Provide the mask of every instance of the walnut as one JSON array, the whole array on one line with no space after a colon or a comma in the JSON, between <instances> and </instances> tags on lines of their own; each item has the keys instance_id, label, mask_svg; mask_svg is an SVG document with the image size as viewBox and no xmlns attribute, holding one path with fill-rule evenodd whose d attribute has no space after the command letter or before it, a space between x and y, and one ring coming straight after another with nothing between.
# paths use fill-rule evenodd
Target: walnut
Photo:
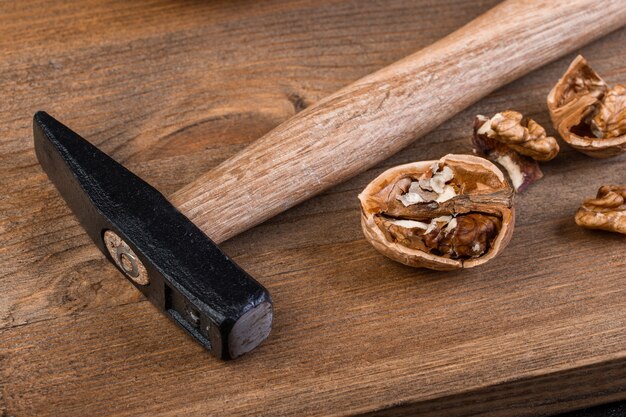
<instances>
[{"instance_id":1,"label":"walnut","mask_svg":"<svg viewBox=\"0 0 626 417\"><path fill-rule=\"evenodd\" d=\"M579 55L572 63L568 69L548 95L547 102L553 124L565 141L574 148L592 157L603 158L617 155L626 151L626 86L618 85L611 89L594 70L590 67L585 59Z\"/></svg>"},{"instance_id":2,"label":"walnut","mask_svg":"<svg viewBox=\"0 0 626 417\"><path fill-rule=\"evenodd\" d=\"M559 151L559 147L556 139L547 135L545 129L533 120L525 118L519 112L508 110L497 114L490 118L480 115L475 117L473 138L474 152L499 163L506 169L516 191L522 192L531 184L544 176L536 161L548 161L556 157Z\"/></svg>"},{"instance_id":3,"label":"walnut","mask_svg":"<svg viewBox=\"0 0 626 417\"><path fill-rule=\"evenodd\" d=\"M586 199L575 215L575 220L578 225L590 229L598 229L616 232L626 234L626 186L602 186L598 191L596 198Z\"/></svg>"},{"instance_id":4,"label":"walnut","mask_svg":"<svg viewBox=\"0 0 626 417\"><path fill-rule=\"evenodd\" d=\"M361 225L366 238L379 251L390 258L410 266L423 267L440 270L450 270L477 266L495 257L509 242L514 226L513 191L498 168L490 162L480 157L468 155L448 155L437 161L416 162L389 169L372 181L359 196L362 208Z\"/></svg>"},{"instance_id":5,"label":"walnut","mask_svg":"<svg viewBox=\"0 0 626 417\"><path fill-rule=\"evenodd\" d=\"M615 138L626 134L626 86L620 85L616 85L613 89L608 91L600 103L596 114L590 122L590 127L592 132L596 137Z\"/></svg>"}]
</instances>

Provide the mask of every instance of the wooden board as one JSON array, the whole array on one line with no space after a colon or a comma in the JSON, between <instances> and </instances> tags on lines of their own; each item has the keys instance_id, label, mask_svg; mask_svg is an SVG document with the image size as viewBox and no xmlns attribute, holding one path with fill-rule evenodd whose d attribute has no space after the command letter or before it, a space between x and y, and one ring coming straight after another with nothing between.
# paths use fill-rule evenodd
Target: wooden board
<instances>
[{"instance_id":1,"label":"wooden board","mask_svg":"<svg viewBox=\"0 0 626 417\"><path fill-rule=\"evenodd\" d=\"M454 415L519 416L546 414L626 398L626 257L624 236L583 230L572 222L575 209L602 184L626 182L626 157L595 161L564 146L559 157L543 167L547 177L517 199L517 225L512 242L500 257L480 269L449 273L416 270L388 261L369 246L360 233L357 194L378 172L397 164L469 151L473 115L514 108L549 126L545 97L574 55L559 60L490 95L402 152L369 171L223 244L224 250L271 291L275 304L275 326L269 339L253 353L231 363L218 362L149 304L95 249L37 163L32 146L31 116L37 109L47 110L168 195L300 110L341 87L444 36L494 5L497 1L299 1L281 2L144 0L132 2L91 0L80 2L5 2L0 5L0 342L0 416L162 415ZM626 83L626 30L621 30L580 50L609 83Z\"/></svg>"}]
</instances>

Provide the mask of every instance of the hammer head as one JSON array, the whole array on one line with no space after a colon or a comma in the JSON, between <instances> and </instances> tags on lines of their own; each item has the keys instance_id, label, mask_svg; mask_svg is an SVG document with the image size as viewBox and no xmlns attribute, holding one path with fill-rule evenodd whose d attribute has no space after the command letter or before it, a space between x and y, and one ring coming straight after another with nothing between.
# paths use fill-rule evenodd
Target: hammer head
<instances>
[{"instance_id":1,"label":"hammer head","mask_svg":"<svg viewBox=\"0 0 626 417\"><path fill-rule=\"evenodd\" d=\"M272 303L268 291L240 268L201 231L172 205L162 194L65 126L44 112L37 112L34 117L34 142L38 160L91 238L109 260L150 300L216 356L223 359L234 358L256 347L269 335L272 319Z\"/></svg>"}]
</instances>

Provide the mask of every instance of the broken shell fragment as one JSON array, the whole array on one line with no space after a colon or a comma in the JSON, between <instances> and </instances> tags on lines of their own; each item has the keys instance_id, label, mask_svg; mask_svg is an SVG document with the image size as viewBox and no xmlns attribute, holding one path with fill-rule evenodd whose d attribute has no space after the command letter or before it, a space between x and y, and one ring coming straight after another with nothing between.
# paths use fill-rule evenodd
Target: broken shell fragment
<instances>
[{"instance_id":1,"label":"broken shell fragment","mask_svg":"<svg viewBox=\"0 0 626 417\"><path fill-rule=\"evenodd\" d=\"M591 229L598 229L626 234L626 186L603 186L598 190L597 197L585 200L576 213L575 218L576 223L580 226Z\"/></svg>"},{"instance_id":2,"label":"broken shell fragment","mask_svg":"<svg viewBox=\"0 0 626 417\"><path fill-rule=\"evenodd\" d=\"M474 132L472 140L475 153L498 163L506 169L516 191L521 192L534 182L544 176L537 161L548 161L556 157L559 151L559 147L556 139L547 135L545 129L532 119L524 118L521 113L510 110L506 110L490 118L480 115L476 116L474 124Z\"/></svg>"},{"instance_id":3,"label":"broken shell fragment","mask_svg":"<svg viewBox=\"0 0 626 417\"><path fill-rule=\"evenodd\" d=\"M473 267L484 263L496 256L509 242L514 226L513 191L499 169L486 159L469 155L448 155L437 161L416 162L392 168L384 172L371 182L359 196L362 210L361 223L365 238L382 254L406 265L441 270L450 270Z\"/></svg>"},{"instance_id":4,"label":"broken shell fragment","mask_svg":"<svg viewBox=\"0 0 626 417\"><path fill-rule=\"evenodd\" d=\"M579 55L574 60L567 70L548 95L547 102L553 125L565 141L575 149L592 157L603 158L614 156L626 152L626 85L617 85L611 89L597 73L592 69L584 58Z\"/></svg>"}]
</instances>

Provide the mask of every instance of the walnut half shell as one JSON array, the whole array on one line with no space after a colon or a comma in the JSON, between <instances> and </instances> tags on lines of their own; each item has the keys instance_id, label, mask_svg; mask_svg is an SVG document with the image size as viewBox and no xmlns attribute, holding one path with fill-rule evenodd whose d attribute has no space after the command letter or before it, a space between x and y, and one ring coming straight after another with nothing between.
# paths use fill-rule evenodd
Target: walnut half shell
<instances>
[{"instance_id":1,"label":"walnut half shell","mask_svg":"<svg viewBox=\"0 0 626 417\"><path fill-rule=\"evenodd\" d=\"M384 172L371 182L359 196L362 210L361 223L365 237L379 252L392 259L410 266L442 270L469 268L485 263L497 255L509 242L514 226L513 190L497 167L486 159L470 155L454 155L450 154L437 161L422 161L394 167Z\"/></svg>"},{"instance_id":2,"label":"walnut half shell","mask_svg":"<svg viewBox=\"0 0 626 417\"><path fill-rule=\"evenodd\" d=\"M597 73L592 69L584 58L579 54L571 64L568 69L548 95L547 102L553 124L565 141L575 149L592 157L601 158L611 157L626 152L626 85L617 85L611 89Z\"/></svg>"}]
</instances>

